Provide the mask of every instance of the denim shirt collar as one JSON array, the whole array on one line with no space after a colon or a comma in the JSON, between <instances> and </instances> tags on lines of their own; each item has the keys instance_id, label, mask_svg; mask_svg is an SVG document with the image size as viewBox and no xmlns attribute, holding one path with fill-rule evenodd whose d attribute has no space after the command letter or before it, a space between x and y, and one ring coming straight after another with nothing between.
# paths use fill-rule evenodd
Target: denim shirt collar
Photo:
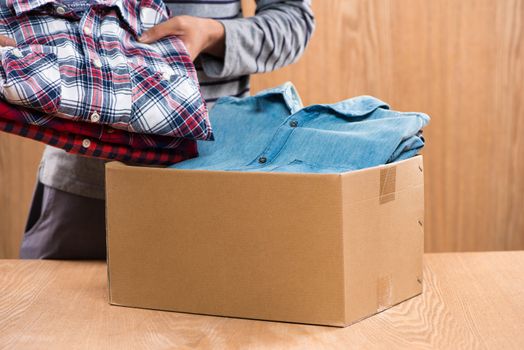
<instances>
[{"instance_id":1,"label":"denim shirt collar","mask_svg":"<svg viewBox=\"0 0 524 350\"><path fill-rule=\"evenodd\" d=\"M388 109L390 108L388 104L374 97L365 95L352 98L333 104L320 104L314 105L304 108L302 101L294 85L290 82L286 82L280 86L262 91L255 96L258 98L270 95L280 95L283 101L290 111L290 114L294 114L302 110L308 112L321 109L330 110L346 117L353 117L364 116L374 111L379 108Z\"/></svg>"},{"instance_id":2,"label":"denim shirt collar","mask_svg":"<svg viewBox=\"0 0 524 350\"><path fill-rule=\"evenodd\" d=\"M380 108L384 109L388 109L391 107L386 103L377 98L371 96L363 95L355 97L333 104L318 104L307 107L303 110L310 112L316 110L329 110L346 118L351 117L362 117L371 113Z\"/></svg>"},{"instance_id":3,"label":"denim shirt collar","mask_svg":"<svg viewBox=\"0 0 524 350\"><path fill-rule=\"evenodd\" d=\"M301 99L294 85L290 82L286 82L280 86L262 91L256 95L257 98L266 96L271 95L280 95L283 101L289 109L290 114L294 114L303 108L303 104Z\"/></svg>"}]
</instances>

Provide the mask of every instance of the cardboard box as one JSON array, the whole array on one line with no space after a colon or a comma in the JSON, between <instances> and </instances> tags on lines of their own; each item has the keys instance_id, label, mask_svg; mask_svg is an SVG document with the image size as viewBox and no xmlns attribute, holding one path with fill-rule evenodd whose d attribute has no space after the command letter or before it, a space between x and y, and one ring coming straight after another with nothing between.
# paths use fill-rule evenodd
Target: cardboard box
<instances>
[{"instance_id":1,"label":"cardboard box","mask_svg":"<svg viewBox=\"0 0 524 350\"><path fill-rule=\"evenodd\" d=\"M109 296L111 304L136 307L215 315L338 326L346 326L421 293L422 271L424 199L422 157L418 156L405 161L342 174L309 174L209 171L134 167L111 161L106 167Z\"/></svg>"}]
</instances>

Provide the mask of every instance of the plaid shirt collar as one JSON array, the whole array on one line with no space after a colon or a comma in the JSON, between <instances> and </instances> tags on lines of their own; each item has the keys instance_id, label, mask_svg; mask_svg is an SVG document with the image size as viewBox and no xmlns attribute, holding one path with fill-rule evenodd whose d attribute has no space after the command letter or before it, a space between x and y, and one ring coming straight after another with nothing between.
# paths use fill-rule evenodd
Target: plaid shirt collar
<instances>
[{"instance_id":1,"label":"plaid shirt collar","mask_svg":"<svg viewBox=\"0 0 524 350\"><path fill-rule=\"evenodd\" d=\"M136 37L140 36L139 7L136 0L92 0L93 4L104 7L117 7L123 20L124 20ZM11 0L11 3L17 16L37 9L49 4L53 4L56 5L61 4L60 1L54 0Z\"/></svg>"}]
</instances>

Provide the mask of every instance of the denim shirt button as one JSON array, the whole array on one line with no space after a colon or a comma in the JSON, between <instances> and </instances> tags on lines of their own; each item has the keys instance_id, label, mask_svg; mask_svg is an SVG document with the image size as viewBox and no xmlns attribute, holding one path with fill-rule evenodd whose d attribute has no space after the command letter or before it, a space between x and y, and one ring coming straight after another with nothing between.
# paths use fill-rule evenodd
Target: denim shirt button
<instances>
[{"instance_id":1,"label":"denim shirt button","mask_svg":"<svg viewBox=\"0 0 524 350\"><path fill-rule=\"evenodd\" d=\"M289 123L290 126L294 128L298 126L298 121L296 120L291 120Z\"/></svg>"},{"instance_id":2,"label":"denim shirt button","mask_svg":"<svg viewBox=\"0 0 524 350\"><path fill-rule=\"evenodd\" d=\"M260 157L258 160L258 162L262 164L265 163L266 163L267 159L266 157Z\"/></svg>"}]
</instances>

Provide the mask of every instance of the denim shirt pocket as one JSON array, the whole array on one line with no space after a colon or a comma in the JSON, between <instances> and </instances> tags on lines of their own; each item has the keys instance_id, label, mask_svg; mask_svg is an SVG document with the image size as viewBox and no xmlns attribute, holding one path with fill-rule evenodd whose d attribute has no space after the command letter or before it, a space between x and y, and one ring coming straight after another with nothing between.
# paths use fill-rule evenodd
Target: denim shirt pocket
<instances>
[{"instance_id":1,"label":"denim shirt pocket","mask_svg":"<svg viewBox=\"0 0 524 350\"><path fill-rule=\"evenodd\" d=\"M29 108L49 114L56 113L59 109L61 98L61 77L57 55L53 47L31 45L23 48L15 48L3 49L2 53L0 71L0 97L13 104Z\"/></svg>"}]
</instances>

